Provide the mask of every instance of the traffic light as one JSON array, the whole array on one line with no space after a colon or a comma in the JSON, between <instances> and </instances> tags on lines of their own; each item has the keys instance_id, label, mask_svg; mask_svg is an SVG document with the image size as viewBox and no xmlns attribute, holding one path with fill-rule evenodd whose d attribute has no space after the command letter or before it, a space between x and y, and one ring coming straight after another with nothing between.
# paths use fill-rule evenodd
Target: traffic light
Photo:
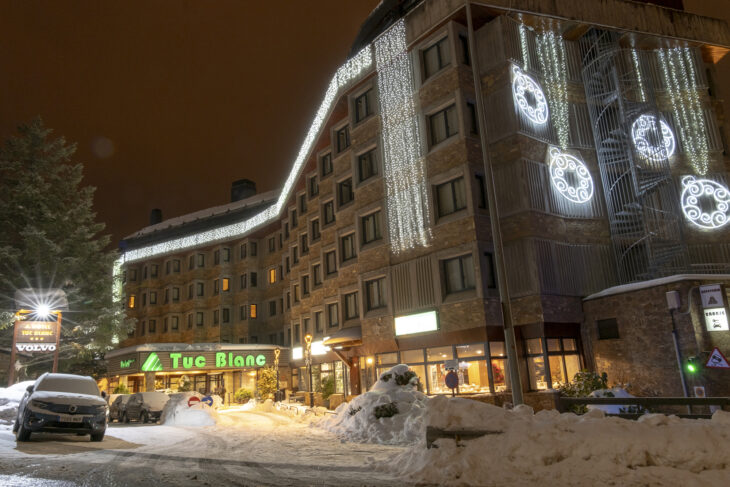
<instances>
[{"instance_id":1,"label":"traffic light","mask_svg":"<svg viewBox=\"0 0 730 487\"><path fill-rule=\"evenodd\" d=\"M687 372L693 374L699 371L700 367L699 360L699 358L695 356L696 357L690 357L687 359L685 367L686 367Z\"/></svg>"}]
</instances>

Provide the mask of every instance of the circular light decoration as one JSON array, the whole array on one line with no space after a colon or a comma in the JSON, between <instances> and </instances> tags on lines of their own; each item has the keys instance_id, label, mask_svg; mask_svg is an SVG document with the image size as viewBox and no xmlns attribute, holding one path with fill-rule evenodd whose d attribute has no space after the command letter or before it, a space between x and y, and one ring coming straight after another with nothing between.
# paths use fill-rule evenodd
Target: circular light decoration
<instances>
[{"instance_id":1,"label":"circular light decoration","mask_svg":"<svg viewBox=\"0 0 730 487\"><path fill-rule=\"evenodd\" d=\"M537 125L541 125L547 122L549 113L548 106L545 96L540 86L534 79L527 75L517 66L512 66L513 75L512 86L513 97L521 113Z\"/></svg>"},{"instance_id":2,"label":"circular light decoration","mask_svg":"<svg viewBox=\"0 0 730 487\"><path fill-rule=\"evenodd\" d=\"M649 160L657 162L663 161L669 159L674 153L676 146L674 134L668 124L663 120L659 119L661 140L656 140L657 129L656 125L657 117L651 114L643 114L636 119L632 125L632 137L634 145L640 155Z\"/></svg>"},{"instance_id":3,"label":"circular light decoration","mask_svg":"<svg viewBox=\"0 0 730 487\"><path fill-rule=\"evenodd\" d=\"M560 149L554 147L549 149L550 163L550 178L553 185L563 197L575 203L582 204L590 201L593 195L594 187L592 178L585 164L577 158L567 153L563 153Z\"/></svg>"},{"instance_id":4,"label":"circular light decoration","mask_svg":"<svg viewBox=\"0 0 730 487\"><path fill-rule=\"evenodd\" d=\"M728 188L717 182L706 179L697 179L693 176L685 176L682 180L683 189L681 195L682 210L686 218L695 225L704 229L716 229L722 227L730 221L730 192Z\"/></svg>"}]
</instances>

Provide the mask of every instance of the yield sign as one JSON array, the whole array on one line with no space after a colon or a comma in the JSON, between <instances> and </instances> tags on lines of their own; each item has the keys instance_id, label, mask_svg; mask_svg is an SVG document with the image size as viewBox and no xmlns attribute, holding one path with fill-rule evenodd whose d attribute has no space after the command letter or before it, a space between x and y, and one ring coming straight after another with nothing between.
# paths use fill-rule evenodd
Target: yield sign
<instances>
[{"instance_id":1,"label":"yield sign","mask_svg":"<svg viewBox=\"0 0 730 487\"><path fill-rule=\"evenodd\" d=\"M730 364L727 359L720 351L716 346L710 355L707 364L706 362L706 367L711 368L723 368L730 369Z\"/></svg>"}]
</instances>

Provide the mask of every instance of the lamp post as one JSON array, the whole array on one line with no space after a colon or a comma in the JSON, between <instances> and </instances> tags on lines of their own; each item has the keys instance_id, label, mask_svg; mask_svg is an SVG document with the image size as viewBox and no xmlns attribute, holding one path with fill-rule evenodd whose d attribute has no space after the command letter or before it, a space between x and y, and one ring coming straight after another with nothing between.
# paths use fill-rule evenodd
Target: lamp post
<instances>
[{"instance_id":1,"label":"lamp post","mask_svg":"<svg viewBox=\"0 0 730 487\"><path fill-rule=\"evenodd\" d=\"M280 400L279 395L280 390L279 379L279 358L281 351L279 347L278 347L274 349L275 360L274 358L274 363L276 374L276 387L275 400Z\"/></svg>"},{"instance_id":2,"label":"lamp post","mask_svg":"<svg viewBox=\"0 0 730 487\"><path fill-rule=\"evenodd\" d=\"M309 384L310 402L310 406L314 408L314 400L313 381L312 372L311 353L312 335L308 334L304 336L305 346L305 364L308 370Z\"/></svg>"}]
</instances>

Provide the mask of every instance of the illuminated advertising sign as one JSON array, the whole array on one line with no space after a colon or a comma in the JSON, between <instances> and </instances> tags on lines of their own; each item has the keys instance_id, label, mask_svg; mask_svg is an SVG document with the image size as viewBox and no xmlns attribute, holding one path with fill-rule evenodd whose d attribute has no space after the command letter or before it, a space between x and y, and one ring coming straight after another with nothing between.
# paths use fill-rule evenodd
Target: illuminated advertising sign
<instances>
[{"instance_id":1,"label":"illuminated advertising sign","mask_svg":"<svg viewBox=\"0 0 730 487\"><path fill-rule=\"evenodd\" d=\"M403 316L397 317L395 319L395 332L396 336L435 331L438 331L438 323L436 311L427 312Z\"/></svg>"},{"instance_id":2,"label":"illuminated advertising sign","mask_svg":"<svg viewBox=\"0 0 730 487\"><path fill-rule=\"evenodd\" d=\"M18 320L15 326L15 349L20 352L52 352L56 350L58 322L52 322L28 321Z\"/></svg>"}]
</instances>

